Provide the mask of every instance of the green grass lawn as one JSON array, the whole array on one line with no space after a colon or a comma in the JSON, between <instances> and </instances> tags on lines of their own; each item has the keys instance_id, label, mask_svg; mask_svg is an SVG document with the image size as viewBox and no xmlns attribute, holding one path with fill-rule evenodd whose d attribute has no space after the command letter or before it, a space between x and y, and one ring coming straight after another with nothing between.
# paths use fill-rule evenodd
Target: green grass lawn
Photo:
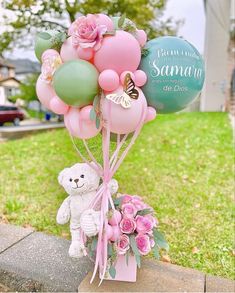
<instances>
[{"instance_id":1,"label":"green grass lawn","mask_svg":"<svg viewBox=\"0 0 235 293\"><path fill-rule=\"evenodd\" d=\"M161 115L154 121L146 125L136 143L115 176L120 186L120 192L141 195L153 206L170 246L169 255L173 263L197 269L215 275L234 278L233 228L234 166L232 131L226 113L183 113L172 115ZM66 195L57 182L57 176L60 170L75 163L78 159L67 133L64 129L39 134L19 140L0 144L0 215L4 221L25 226L31 225L38 230L62 236L69 237L68 227L58 226L55 220L56 212ZM95 153L99 155L98 146L100 138L91 141L91 147Z\"/></svg>"}]
</instances>

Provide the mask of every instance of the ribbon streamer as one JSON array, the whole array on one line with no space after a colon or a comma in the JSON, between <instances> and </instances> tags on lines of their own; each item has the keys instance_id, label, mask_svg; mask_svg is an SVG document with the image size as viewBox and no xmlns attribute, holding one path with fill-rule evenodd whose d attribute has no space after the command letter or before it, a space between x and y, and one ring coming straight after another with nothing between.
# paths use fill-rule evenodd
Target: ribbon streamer
<instances>
[{"instance_id":1,"label":"ribbon streamer","mask_svg":"<svg viewBox=\"0 0 235 293\"><path fill-rule=\"evenodd\" d=\"M114 210L115 208L111 194L109 188L109 183L112 178L118 169L136 140L144 123L144 121L146 114L146 109L143 108L141 118L136 129L133 134L131 139L127 146L119 157L119 154L123 146L127 139L128 135L126 133L120 141L120 135L117 135L117 139L116 148L110 157L110 135L111 135L109 122L111 115L111 109L110 105L111 101L109 101L109 108L108 115L105 127L103 127L102 132L102 139L103 161L103 167L99 164L88 147L87 142L83 139L83 143L90 159L92 159L90 163L82 154L77 147L71 134L71 138L75 148L82 160L87 163L100 174L103 181L98 190L94 199L90 204L90 208L96 209L100 202L101 203L100 210L100 222L101 224L99 228L97 245L96 252L95 264L93 274L90 283L92 283L95 277L98 270L99 269L100 282L99 285L101 284L105 276L107 270L108 250L108 238L106 233L107 229L108 221L107 214L109 210L109 202L112 209ZM81 239L86 241L86 237L83 231L81 231Z\"/></svg>"}]
</instances>

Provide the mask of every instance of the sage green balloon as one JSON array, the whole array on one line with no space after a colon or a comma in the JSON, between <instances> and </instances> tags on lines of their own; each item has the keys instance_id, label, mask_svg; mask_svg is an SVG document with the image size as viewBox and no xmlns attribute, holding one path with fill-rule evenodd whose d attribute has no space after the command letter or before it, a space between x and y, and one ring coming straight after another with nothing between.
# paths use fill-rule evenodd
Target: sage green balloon
<instances>
[{"instance_id":1,"label":"sage green balloon","mask_svg":"<svg viewBox=\"0 0 235 293\"><path fill-rule=\"evenodd\" d=\"M58 97L62 100L67 104L72 106L81 107L88 105L92 103L94 98L98 92L98 76L99 74L96 68L90 63L84 60L77 59L69 61L60 66L56 71L53 78L53 86Z\"/></svg>"},{"instance_id":2,"label":"sage green balloon","mask_svg":"<svg viewBox=\"0 0 235 293\"><path fill-rule=\"evenodd\" d=\"M35 54L38 60L41 62L41 57L45 50L46 51L48 49L54 49L58 51L53 41L53 37L60 32L56 31L53 31L51 30L49 31L45 31L40 33L36 35L35 44L34 51L35 49Z\"/></svg>"}]
</instances>

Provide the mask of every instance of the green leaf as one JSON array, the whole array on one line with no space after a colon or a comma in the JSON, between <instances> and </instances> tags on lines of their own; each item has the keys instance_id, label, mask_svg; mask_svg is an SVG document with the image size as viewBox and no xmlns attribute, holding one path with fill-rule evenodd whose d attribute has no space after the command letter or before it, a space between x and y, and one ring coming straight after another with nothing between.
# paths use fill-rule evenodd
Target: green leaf
<instances>
[{"instance_id":1,"label":"green leaf","mask_svg":"<svg viewBox=\"0 0 235 293\"><path fill-rule=\"evenodd\" d=\"M154 257L159 260L160 258L160 256L157 244L155 244L152 250L153 250Z\"/></svg>"},{"instance_id":2,"label":"green leaf","mask_svg":"<svg viewBox=\"0 0 235 293\"><path fill-rule=\"evenodd\" d=\"M169 246L163 234L156 229L158 228L154 228L153 230L154 240L155 242L159 247L168 251L169 250Z\"/></svg>"},{"instance_id":3,"label":"green leaf","mask_svg":"<svg viewBox=\"0 0 235 293\"><path fill-rule=\"evenodd\" d=\"M48 33L46 32L41 32L37 34L38 37L44 39L44 40L48 40L51 39L52 36Z\"/></svg>"},{"instance_id":4,"label":"green leaf","mask_svg":"<svg viewBox=\"0 0 235 293\"><path fill-rule=\"evenodd\" d=\"M93 99L93 104L94 108L96 108L99 102L100 98L99 96L95 96L94 101Z\"/></svg>"},{"instance_id":5,"label":"green leaf","mask_svg":"<svg viewBox=\"0 0 235 293\"><path fill-rule=\"evenodd\" d=\"M113 202L116 207L120 207L122 203L122 197L117 197L119 198L116 198Z\"/></svg>"},{"instance_id":6,"label":"green leaf","mask_svg":"<svg viewBox=\"0 0 235 293\"><path fill-rule=\"evenodd\" d=\"M113 256L114 252L113 251L113 247L111 243L108 243L108 256Z\"/></svg>"},{"instance_id":7,"label":"green leaf","mask_svg":"<svg viewBox=\"0 0 235 293\"><path fill-rule=\"evenodd\" d=\"M98 240L96 239L98 238L93 238L91 245L91 250L94 251L96 250Z\"/></svg>"},{"instance_id":8,"label":"green leaf","mask_svg":"<svg viewBox=\"0 0 235 293\"><path fill-rule=\"evenodd\" d=\"M132 235L128 238L130 238L130 245L135 256L138 267L140 268L141 265L140 254L136 244L135 237L136 236Z\"/></svg>"},{"instance_id":9,"label":"green leaf","mask_svg":"<svg viewBox=\"0 0 235 293\"><path fill-rule=\"evenodd\" d=\"M145 208L147 209L139 210L137 213L137 215L139 215L143 216L149 214L151 214L153 211L151 209Z\"/></svg>"},{"instance_id":10,"label":"green leaf","mask_svg":"<svg viewBox=\"0 0 235 293\"><path fill-rule=\"evenodd\" d=\"M119 18L118 23L118 27L121 28L122 28L122 27L124 23L126 18L126 14L125 13Z\"/></svg>"},{"instance_id":11,"label":"green leaf","mask_svg":"<svg viewBox=\"0 0 235 293\"><path fill-rule=\"evenodd\" d=\"M141 55L145 57L149 54L149 50L145 48L142 48L141 51Z\"/></svg>"},{"instance_id":12,"label":"green leaf","mask_svg":"<svg viewBox=\"0 0 235 293\"><path fill-rule=\"evenodd\" d=\"M116 31L108 31L103 35L115 35L116 33Z\"/></svg>"},{"instance_id":13,"label":"green leaf","mask_svg":"<svg viewBox=\"0 0 235 293\"><path fill-rule=\"evenodd\" d=\"M94 121L96 118L96 113L94 108L93 106L90 112L90 120Z\"/></svg>"},{"instance_id":14,"label":"green leaf","mask_svg":"<svg viewBox=\"0 0 235 293\"><path fill-rule=\"evenodd\" d=\"M96 116L96 128L99 129L100 125L100 120L98 116Z\"/></svg>"},{"instance_id":15,"label":"green leaf","mask_svg":"<svg viewBox=\"0 0 235 293\"><path fill-rule=\"evenodd\" d=\"M58 32L60 33L56 34L56 36L55 36L57 40L62 42L62 43L66 40L67 36L66 33L62 32Z\"/></svg>"},{"instance_id":16,"label":"green leaf","mask_svg":"<svg viewBox=\"0 0 235 293\"><path fill-rule=\"evenodd\" d=\"M114 279L116 275L116 270L114 266L110 266L109 271L110 276Z\"/></svg>"}]
</instances>

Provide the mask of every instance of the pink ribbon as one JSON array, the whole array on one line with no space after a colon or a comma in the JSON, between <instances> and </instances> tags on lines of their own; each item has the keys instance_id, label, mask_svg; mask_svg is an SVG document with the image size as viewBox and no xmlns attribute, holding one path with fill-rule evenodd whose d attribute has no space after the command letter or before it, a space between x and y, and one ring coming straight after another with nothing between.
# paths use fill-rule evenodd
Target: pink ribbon
<instances>
[{"instance_id":1,"label":"pink ribbon","mask_svg":"<svg viewBox=\"0 0 235 293\"><path fill-rule=\"evenodd\" d=\"M132 138L127 146L119 157L119 154L129 134L125 134L121 141L120 139L120 135L117 136L117 144L114 153L110 157L110 127L109 123L111 115L111 101L109 101L109 105L108 118L105 126L102 130L102 139L103 161L103 167L100 166L95 159L92 153L91 153L85 140L83 142L90 159L93 163L92 165L89 161L89 165L95 169L101 176L103 181L98 190L95 197L90 206L90 207L95 209L98 204L101 203L100 214L100 223L101 223L98 234L98 238L96 252L95 264L93 274L90 283L92 283L99 268L100 280L99 286L104 279L107 268L108 252L108 238L106 232L108 223L107 214L109 210L109 202L112 209L114 210L115 208L110 191L108 185L110 181L121 164L138 136L143 125L146 114L146 108L142 110L141 118L136 129L133 134ZM88 161L80 152L76 147L75 143L73 142L76 149L83 160L87 163ZM85 242L85 237L83 231L81 231L81 237Z\"/></svg>"}]
</instances>

